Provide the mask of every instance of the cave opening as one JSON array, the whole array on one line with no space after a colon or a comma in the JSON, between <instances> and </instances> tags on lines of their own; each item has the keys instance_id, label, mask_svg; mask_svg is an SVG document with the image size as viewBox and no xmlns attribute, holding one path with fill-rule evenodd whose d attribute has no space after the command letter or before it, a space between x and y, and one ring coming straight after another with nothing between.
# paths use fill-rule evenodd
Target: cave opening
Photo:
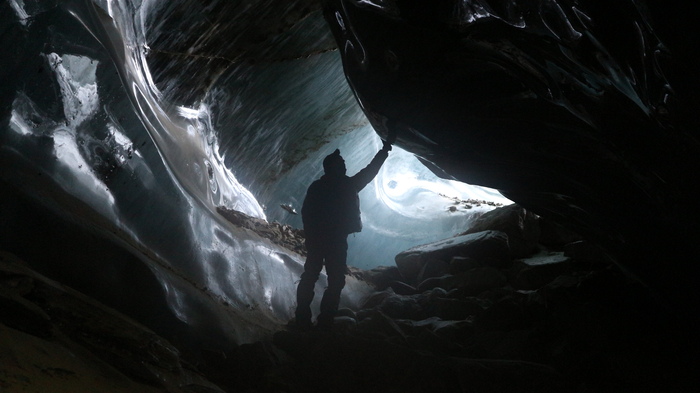
<instances>
[{"instance_id":1,"label":"cave opening","mask_svg":"<svg viewBox=\"0 0 700 393\"><path fill-rule=\"evenodd\" d=\"M693 51L679 52L667 31L645 12L662 8L656 0L648 10L637 2L440 2L432 7L413 1L298 0L291 2L168 1L8 1L0 3L0 267L0 364L13 372L0 374L0 386L23 391L23 387L66 383L66 375L88 386L93 373L106 385L148 391L279 391L405 391L683 391L693 381L697 350L691 323L699 300L694 285L698 207L688 186L697 183L697 119L688 108L696 107ZM350 239L351 269L336 334L286 331L304 258L299 249L270 241L275 234L302 227L299 212L307 185L321 174L321 159L339 147L352 174L366 164L397 121L404 131L377 179L361 193L365 230ZM438 171L502 189L515 203L493 190L439 178ZM223 208L246 215L224 216ZM559 223L584 231L575 234Z\"/></svg>"}]
</instances>

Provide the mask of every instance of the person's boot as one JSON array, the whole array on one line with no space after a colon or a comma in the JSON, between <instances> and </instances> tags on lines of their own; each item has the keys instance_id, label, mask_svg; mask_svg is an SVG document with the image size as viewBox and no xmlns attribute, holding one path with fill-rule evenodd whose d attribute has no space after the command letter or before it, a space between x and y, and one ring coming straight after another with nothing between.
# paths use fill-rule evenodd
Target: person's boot
<instances>
[{"instance_id":1,"label":"person's boot","mask_svg":"<svg viewBox=\"0 0 700 393\"><path fill-rule=\"evenodd\" d=\"M289 330L296 331L307 331L312 329L313 325L311 321L311 315L307 314L302 311L297 310L295 314L295 318L290 321L287 326Z\"/></svg>"}]
</instances>

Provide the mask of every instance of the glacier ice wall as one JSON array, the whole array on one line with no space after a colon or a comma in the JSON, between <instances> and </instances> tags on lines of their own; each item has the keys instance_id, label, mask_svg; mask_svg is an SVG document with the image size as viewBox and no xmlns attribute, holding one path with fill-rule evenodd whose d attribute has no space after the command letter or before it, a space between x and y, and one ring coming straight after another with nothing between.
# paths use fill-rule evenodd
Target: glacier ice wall
<instances>
[{"instance_id":1,"label":"glacier ice wall","mask_svg":"<svg viewBox=\"0 0 700 393\"><path fill-rule=\"evenodd\" d=\"M283 203L300 208L307 185L321 174L321 158L340 146L352 174L363 167L382 144L359 109L342 73L339 58L331 48L300 57L309 38L318 36L322 46L333 41L319 13L297 24L264 54L269 62L233 62L210 83L196 99L173 93L187 84L187 75L177 75L192 57L178 55L157 73L151 71L149 37L165 34L178 41L178 31L157 31L164 26L157 20L169 2L127 0L11 1L0 4L1 51L0 122L1 245L47 272L94 291L156 326L164 324L158 302L147 297L161 297L175 321L199 333L196 339L212 345L253 340L287 320L294 305L294 291L303 261L300 256L232 225L215 212L218 205L301 228L300 217L278 207ZM351 238L351 263L363 268L392 263L394 254L408 247L462 231L472 217L490 207L450 211L453 202L441 195L509 203L494 191L438 179L409 154L397 148L373 183L361 193L365 231ZM360 301L367 287L351 279L343 301L351 305ZM149 276L157 287L145 293Z\"/></svg>"},{"instance_id":2,"label":"glacier ice wall","mask_svg":"<svg viewBox=\"0 0 700 393\"><path fill-rule=\"evenodd\" d=\"M300 257L233 226L213 211L221 205L264 219L264 211L250 192L238 182L224 164L211 123L211 114L205 104L192 108L165 102L151 80L145 56L143 21L150 9L150 2L114 2L67 1L58 3L10 1L3 9L4 83L2 109L4 122L0 136L2 154L0 176L5 186L3 220L8 233L2 246L22 255L22 250L15 249L20 240L11 234L23 225L42 226L10 213L14 202L19 207L18 195L31 197L37 204L89 231L97 232L117 247L124 247L143 261L160 285L170 311L183 323L201 331L216 331L218 338L235 342L246 341L288 319L293 300L294 283L300 266ZM115 279L111 290L128 292L134 278L127 272L122 280ZM117 270L109 260L94 260L89 263ZM34 232L36 247L42 247L41 231ZM82 251L78 240L74 243L75 260Z\"/></svg>"}]
</instances>

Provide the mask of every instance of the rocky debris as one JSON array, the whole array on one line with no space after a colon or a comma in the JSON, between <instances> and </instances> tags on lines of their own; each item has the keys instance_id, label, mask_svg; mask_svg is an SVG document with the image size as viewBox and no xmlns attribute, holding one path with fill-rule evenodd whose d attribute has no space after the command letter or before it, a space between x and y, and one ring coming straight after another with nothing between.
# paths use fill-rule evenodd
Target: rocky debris
<instances>
[{"instance_id":1,"label":"rocky debris","mask_svg":"<svg viewBox=\"0 0 700 393\"><path fill-rule=\"evenodd\" d=\"M484 265L493 266L501 266L510 260L509 255L508 237L504 232L488 230L481 232L459 236L420 246L414 247L400 253L394 258L400 273L407 284L416 283L420 279L419 275L424 269L427 264L435 260L450 260L455 256L469 257L479 261Z\"/></svg>"},{"instance_id":2,"label":"rocky debris","mask_svg":"<svg viewBox=\"0 0 700 393\"><path fill-rule=\"evenodd\" d=\"M686 341L675 336L674 320L644 287L624 275L601 249L571 234L554 241L550 232L546 241L552 248L539 242L538 218L517 207L507 207L480 222L481 231L414 248L396 256L396 267L383 267L353 274L376 285L377 290L354 314L344 313L333 334L318 332L305 333L281 332L275 335L275 344L296 361L283 367L293 369L294 388L288 391L314 391L311 381L326 390L345 391L508 391L523 392L538 391L577 392L686 391L696 383L693 366L677 357L676 351L688 350ZM464 361L476 367L459 369L467 377L462 386L453 384L452 370ZM541 384L534 387L526 377L536 364ZM510 368L495 371L480 362L508 363ZM517 237L517 253L509 249L511 237ZM357 370L353 377L344 374L347 369ZM319 367L338 379L327 378ZM574 242L562 244L566 237ZM481 251L472 253L470 246Z\"/></svg>"},{"instance_id":3,"label":"rocky debris","mask_svg":"<svg viewBox=\"0 0 700 393\"><path fill-rule=\"evenodd\" d=\"M516 204L512 204L507 206L492 210L481 215L471 227L471 228L460 235L464 235L481 232L487 230L495 230L503 232L507 235L511 258L519 258L527 256L537 251L539 242L541 237L540 221L538 216Z\"/></svg>"},{"instance_id":4,"label":"rocky debris","mask_svg":"<svg viewBox=\"0 0 700 393\"><path fill-rule=\"evenodd\" d=\"M303 230L296 229L288 225L275 222L270 223L265 220L250 216L241 212L223 207L217 207L217 212L230 222L236 226L250 230L262 237L268 239L274 243L297 253L306 257L305 238Z\"/></svg>"},{"instance_id":5,"label":"rocky debris","mask_svg":"<svg viewBox=\"0 0 700 393\"><path fill-rule=\"evenodd\" d=\"M452 290L456 290L468 296L475 296L487 290L505 285L507 280L505 275L498 269L486 266L488 267L478 267L465 272L454 275L448 275L443 277L440 282L440 287L448 291Z\"/></svg>"},{"instance_id":6,"label":"rocky debris","mask_svg":"<svg viewBox=\"0 0 700 393\"><path fill-rule=\"evenodd\" d=\"M539 216L538 220L540 231L539 243L549 248L560 249L564 246L575 242L584 240L581 236L574 232L565 228L559 224Z\"/></svg>"},{"instance_id":7,"label":"rocky debris","mask_svg":"<svg viewBox=\"0 0 700 393\"><path fill-rule=\"evenodd\" d=\"M380 339L351 335L339 336L331 334L298 334L290 332L279 332L274 337L274 344L286 352L296 361L285 364L279 371L280 376L289 381L297 381L297 385L285 387L287 392L459 392L471 391L487 393L492 392L548 392L561 391L564 385L562 376L551 367L527 362L500 360L471 359L441 356L431 353L416 351L409 346ZM436 322L417 327L420 331L449 329L449 325Z\"/></svg>"},{"instance_id":8,"label":"rocky debris","mask_svg":"<svg viewBox=\"0 0 700 393\"><path fill-rule=\"evenodd\" d=\"M0 387L3 392L37 391L108 392L158 392L191 393L197 392L222 393L222 389L212 383L181 358L180 352L163 338L129 318L71 289L44 277L33 271L12 255L2 252L0 258L0 340L2 346L0 353Z\"/></svg>"},{"instance_id":9,"label":"rocky debris","mask_svg":"<svg viewBox=\"0 0 700 393\"><path fill-rule=\"evenodd\" d=\"M391 283L397 281L401 281L402 279L401 275L397 266L381 266L368 270L364 270L348 266L349 274L350 274L357 278L372 284L377 291L382 291L390 286Z\"/></svg>"},{"instance_id":10,"label":"rocky debris","mask_svg":"<svg viewBox=\"0 0 700 393\"><path fill-rule=\"evenodd\" d=\"M578 263L582 265L587 265L591 268L599 267L609 265L615 261L600 247L583 240L578 240L567 244L562 247L564 251L564 255L571 257Z\"/></svg>"},{"instance_id":11,"label":"rocky debris","mask_svg":"<svg viewBox=\"0 0 700 393\"><path fill-rule=\"evenodd\" d=\"M473 258L461 256L454 256L450 259L449 268L449 274L455 274L461 272L465 272L474 268L481 266L481 263Z\"/></svg>"},{"instance_id":12,"label":"rocky debris","mask_svg":"<svg viewBox=\"0 0 700 393\"><path fill-rule=\"evenodd\" d=\"M453 205L448 208L448 211L452 212L456 212L460 207L467 210L473 208L474 206L479 207L483 205L489 206L498 207L502 206L502 204L491 201L480 200L476 199L469 199L465 200L455 197L451 197L441 193L439 195L452 201Z\"/></svg>"},{"instance_id":13,"label":"rocky debris","mask_svg":"<svg viewBox=\"0 0 700 393\"><path fill-rule=\"evenodd\" d=\"M515 260L510 272L513 277L511 284L514 288L521 289L537 289L549 283L559 276L571 272L571 268L572 258L567 256L562 252L545 251L533 257Z\"/></svg>"},{"instance_id":14,"label":"rocky debris","mask_svg":"<svg viewBox=\"0 0 700 393\"><path fill-rule=\"evenodd\" d=\"M484 231L461 236L419 248L397 265L367 270L351 268L349 273L377 288L357 310L339 309L333 331L278 331L271 340L241 345L228 351L203 350L188 363L178 351L161 338L132 321L30 271L18 263L0 263L0 364L12 364L0 370L0 388L4 392L26 391L28 387L67 386L67 391L137 392L466 392L624 392L695 391L697 362L680 355L697 353L692 338L646 289L624 275L600 248L576 237L574 242L550 248L540 242L533 254L512 258L506 232L486 227ZM522 213L502 215L521 221ZM500 221L499 228L509 228Z\"/></svg>"}]
</instances>

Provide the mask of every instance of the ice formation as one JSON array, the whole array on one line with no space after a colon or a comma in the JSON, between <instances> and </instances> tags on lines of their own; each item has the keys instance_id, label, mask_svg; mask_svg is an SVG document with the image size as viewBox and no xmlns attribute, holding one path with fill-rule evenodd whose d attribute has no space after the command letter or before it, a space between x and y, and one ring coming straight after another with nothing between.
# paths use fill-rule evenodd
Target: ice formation
<instances>
[{"instance_id":1,"label":"ice formation","mask_svg":"<svg viewBox=\"0 0 700 393\"><path fill-rule=\"evenodd\" d=\"M345 82L337 53L327 52L286 64L283 78L275 65L259 68L233 67L197 102L179 102L158 90L147 61L149 28L158 29L157 16L163 3L156 1L111 0L46 2L8 1L12 13L3 14L3 22L15 36L9 45L18 51L5 63L12 79L6 86L8 125L0 130L0 179L23 195L31 195L36 203L68 221L98 233L112 247L125 249L143 262L157 280L170 311L183 323L201 332L200 340L245 342L290 319L296 285L303 261L301 256L234 226L215 212L219 206L301 228L300 218L277 206L300 207L307 185L321 174L321 158L339 146L353 174L365 165L382 143L363 116ZM477 198L499 203L510 203L494 191L439 179L410 154L397 147L375 181L361 193L365 231L350 238L350 263L365 268L393 263L393 255L408 247L449 236L464 229L472 216L492 206L456 207L455 199ZM114 281L104 284L105 291L129 291L134 272L121 272L107 256L90 267ZM297 129L323 136L295 150L288 135ZM365 289L362 283L350 281L344 300L349 305L360 301ZM6 217L8 225L37 225L20 217ZM248 187L237 179L237 171L247 180ZM292 152L281 158L274 155L279 151ZM258 98L266 88L272 94Z\"/></svg>"}]
</instances>

